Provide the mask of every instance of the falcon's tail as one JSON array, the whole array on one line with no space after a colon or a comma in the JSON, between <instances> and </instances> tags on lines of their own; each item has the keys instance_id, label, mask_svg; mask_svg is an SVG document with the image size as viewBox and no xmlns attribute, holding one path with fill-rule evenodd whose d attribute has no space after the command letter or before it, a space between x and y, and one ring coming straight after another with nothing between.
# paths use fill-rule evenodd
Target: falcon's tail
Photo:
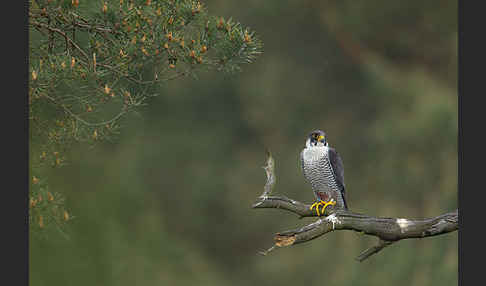
<instances>
[{"instance_id":1,"label":"falcon's tail","mask_svg":"<svg viewBox=\"0 0 486 286\"><path fill-rule=\"evenodd\" d=\"M348 208L347 203L345 198L345 194L344 189L341 193L342 201L343 199L344 209L347 210L348 210Z\"/></svg>"}]
</instances>

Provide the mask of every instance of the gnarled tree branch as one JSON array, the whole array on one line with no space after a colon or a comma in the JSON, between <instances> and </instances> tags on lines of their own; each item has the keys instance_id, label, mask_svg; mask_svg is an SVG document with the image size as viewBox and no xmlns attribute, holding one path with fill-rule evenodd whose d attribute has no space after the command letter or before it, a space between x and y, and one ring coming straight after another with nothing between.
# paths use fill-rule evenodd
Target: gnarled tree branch
<instances>
[{"instance_id":1,"label":"gnarled tree branch","mask_svg":"<svg viewBox=\"0 0 486 286\"><path fill-rule=\"evenodd\" d=\"M436 217L423 219L387 218L379 218L352 212L348 210L339 210L332 207L326 208L324 216L319 217L317 221L298 229L285 231L277 234L274 236L275 245L265 252L262 252L265 254L277 247L291 246L292 245L309 241L335 230L351 230L373 236L377 237L379 241L378 245L370 248L361 253L356 259L361 262L381 250L385 247L395 242L403 239L420 238L439 235L454 231L458 229L458 210L453 211ZM252 206L254 208L274 208L283 209L297 214L300 218L317 216L315 211L310 210L310 205L284 197L269 195L276 181L274 170L275 163L270 153L267 151L267 164L264 168L267 175L267 181L264 188L264 192Z\"/></svg>"}]
</instances>

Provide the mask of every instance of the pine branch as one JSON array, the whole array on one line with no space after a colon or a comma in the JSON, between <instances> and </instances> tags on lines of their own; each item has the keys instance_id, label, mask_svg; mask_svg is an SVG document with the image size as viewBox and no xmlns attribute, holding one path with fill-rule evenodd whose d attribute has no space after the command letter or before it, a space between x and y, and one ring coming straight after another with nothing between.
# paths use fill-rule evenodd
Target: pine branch
<instances>
[{"instance_id":1,"label":"pine branch","mask_svg":"<svg viewBox=\"0 0 486 286\"><path fill-rule=\"evenodd\" d=\"M253 31L237 22L226 21L219 25L219 17L209 15L205 6L198 0L175 0L171 1L104 1L101 8L96 4L84 3L83 10L78 7L80 1L30 1L28 26L30 38L29 63L29 119L32 125L30 136L32 148L31 161L33 179L47 181L42 174L44 166L60 167L66 164L65 155L74 142L82 142L93 145L105 140L112 140L119 132L122 120L142 106L148 104L147 99L158 95L163 83L185 77L196 77L198 72L213 68L226 72L239 71L241 66L253 62L262 52L262 42ZM56 222L41 202L44 187L33 183L29 194L31 202L31 228L43 232ZM62 223L71 220L67 219L61 218Z\"/></svg>"}]
</instances>

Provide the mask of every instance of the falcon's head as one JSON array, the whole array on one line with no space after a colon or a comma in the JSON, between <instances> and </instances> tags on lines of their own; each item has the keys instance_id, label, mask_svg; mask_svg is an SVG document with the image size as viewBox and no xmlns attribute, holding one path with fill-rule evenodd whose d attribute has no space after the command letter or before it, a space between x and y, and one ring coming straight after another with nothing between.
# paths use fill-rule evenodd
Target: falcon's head
<instances>
[{"instance_id":1,"label":"falcon's head","mask_svg":"<svg viewBox=\"0 0 486 286\"><path fill-rule=\"evenodd\" d=\"M306 141L306 147L310 147L317 146L319 147L328 146L328 143L326 139L326 135L324 131L318 130L314 130L316 131L311 132Z\"/></svg>"}]
</instances>

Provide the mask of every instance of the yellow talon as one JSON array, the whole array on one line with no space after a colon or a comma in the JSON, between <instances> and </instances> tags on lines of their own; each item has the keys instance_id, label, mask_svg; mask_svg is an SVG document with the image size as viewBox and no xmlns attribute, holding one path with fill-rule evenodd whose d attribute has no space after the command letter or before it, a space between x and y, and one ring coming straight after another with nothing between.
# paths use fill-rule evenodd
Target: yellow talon
<instances>
[{"instance_id":1,"label":"yellow talon","mask_svg":"<svg viewBox=\"0 0 486 286\"><path fill-rule=\"evenodd\" d=\"M322 214L324 214L324 211L327 206L330 205L334 206L336 203L332 198L329 202L324 202L324 205L322 210Z\"/></svg>"},{"instance_id":2,"label":"yellow talon","mask_svg":"<svg viewBox=\"0 0 486 286\"><path fill-rule=\"evenodd\" d=\"M311 205L310 210L313 210L311 209L316 208L316 212L319 217L322 212L322 214L324 214L326 207L330 205L335 205L336 203L332 198L331 200L327 202L322 200ZM321 213L319 211L319 206L323 206L322 207Z\"/></svg>"},{"instance_id":3,"label":"yellow talon","mask_svg":"<svg viewBox=\"0 0 486 286\"><path fill-rule=\"evenodd\" d=\"M315 203L311 205L310 210L312 210L315 206L317 214L319 216L320 216L319 211L319 205L323 203L320 202L315 202Z\"/></svg>"}]
</instances>

